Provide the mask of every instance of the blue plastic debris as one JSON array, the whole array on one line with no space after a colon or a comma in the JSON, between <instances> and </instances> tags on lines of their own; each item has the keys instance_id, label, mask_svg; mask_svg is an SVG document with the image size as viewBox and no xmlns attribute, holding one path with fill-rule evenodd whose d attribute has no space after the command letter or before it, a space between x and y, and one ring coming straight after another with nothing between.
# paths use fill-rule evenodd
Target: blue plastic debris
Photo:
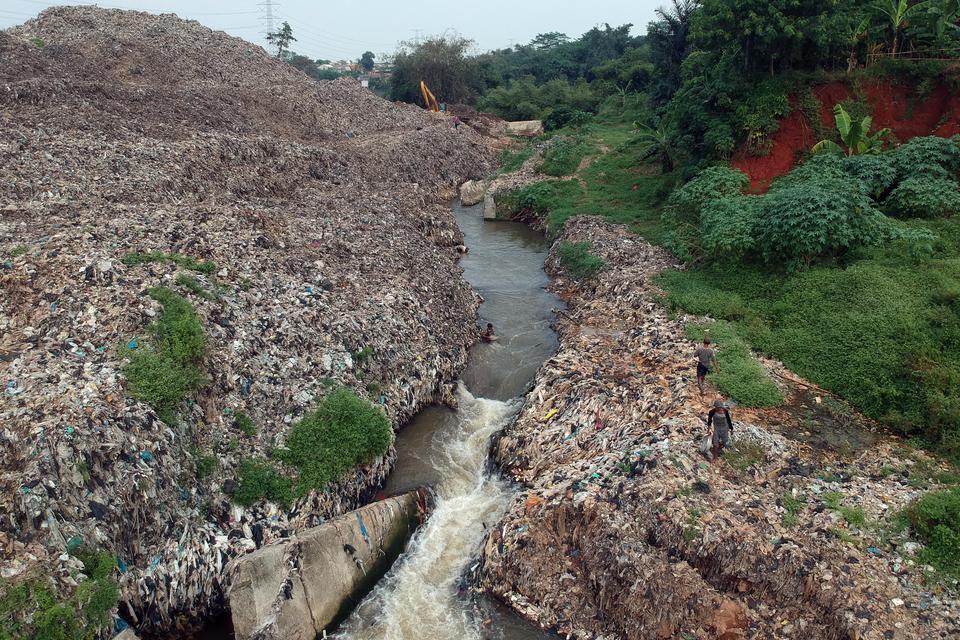
<instances>
[{"instance_id":1,"label":"blue plastic debris","mask_svg":"<svg viewBox=\"0 0 960 640\"><path fill-rule=\"evenodd\" d=\"M127 345L128 349L134 350L138 348L138 342L136 338L134 338L129 341Z\"/></svg>"},{"instance_id":2,"label":"blue plastic debris","mask_svg":"<svg viewBox=\"0 0 960 640\"><path fill-rule=\"evenodd\" d=\"M5 393L8 397L12 397L17 395L23 392L23 389L17 388L17 382L14 378L7 381L5 389Z\"/></svg>"},{"instance_id":3,"label":"blue plastic debris","mask_svg":"<svg viewBox=\"0 0 960 640\"><path fill-rule=\"evenodd\" d=\"M356 517L360 526L361 534L365 541L369 544L370 540L369 535L362 518L360 514L356 513Z\"/></svg>"},{"instance_id":4,"label":"blue plastic debris","mask_svg":"<svg viewBox=\"0 0 960 640\"><path fill-rule=\"evenodd\" d=\"M867 548L867 552L871 554L872 555L878 555L882 554L880 549L876 547L871 546Z\"/></svg>"},{"instance_id":5,"label":"blue plastic debris","mask_svg":"<svg viewBox=\"0 0 960 640\"><path fill-rule=\"evenodd\" d=\"M151 452L147 451L142 451L140 454L141 459L145 462L149 462L153 460L153 455Z\"/></svg>"}]
</instances>

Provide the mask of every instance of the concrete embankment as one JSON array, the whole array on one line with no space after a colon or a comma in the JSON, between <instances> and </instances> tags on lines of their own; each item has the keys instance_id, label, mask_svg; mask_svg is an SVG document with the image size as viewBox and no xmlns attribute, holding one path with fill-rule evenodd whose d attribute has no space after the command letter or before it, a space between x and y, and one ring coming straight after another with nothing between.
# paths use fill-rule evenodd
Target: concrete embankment
<instances>
[{"instance_id":1,"label":"concrete embankment","mask_svg":"<svg viewBox=\"0 0 960 640\"><path fill-rule=\"evenodd\" d=\"M425 516L429 497L426 490L418 490L372 504L301 533L284 542L268 546L236 560L227 572L233 577L227 596L237 640L312 640L353 608L392 564Z\"/></svg>"},{"instance_id":2,"label":"concrete embankment","mask_svg":"<svg viewBox=\"0 0 960 640\"><path fill-rule=\"evenodd\" d=\"M955 638L960 634L960 607L955 599L937 590L916 558L918 545L903 533L884 532L883 523L923 492L909 483L909 468L926 460L922 453L905 449L894 440L878 437L871 445L845 452L814 449L797 437L807 429L796 398L809 398L809 386L781 384L788 403L784 409L756 410L734 408L734 450L721 461L709 464L699 452L712 395L700 398L692 370L693 344L686 335L686 324L703 320L674 315L662 306L662 294L653 282L658 272L673 265L671 257L623 228L591 217L569 220L559 241L588 242L609 268L590 282L569 281L554 252L547 265L571 310L559 322L560 352L543 366L520 414L495 445L495 457L507 473L526 487L509 514L490 529L475 580L479 587L560 636L579 638L695 639L782 638L874 639ZM762 364L780 380L796 378L775 362Z\"/></svg>"}]
</instances>

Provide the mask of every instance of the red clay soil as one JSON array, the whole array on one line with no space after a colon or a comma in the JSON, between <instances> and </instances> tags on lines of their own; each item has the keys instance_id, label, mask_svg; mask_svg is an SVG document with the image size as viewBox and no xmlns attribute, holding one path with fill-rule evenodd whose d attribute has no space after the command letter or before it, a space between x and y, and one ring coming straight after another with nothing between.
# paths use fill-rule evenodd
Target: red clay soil
<instances>
[{"instance_id":1,"label":"red clay soil","mask_svg":"<svg viewBox=\"0 0 960 640\"><path fill-rule=\"evenodd\" d=\"M928 96L921 100L915 94L915 88L883 81L872 81L864 85L863 90L874 119L874 129L890 128L900 143L919 136L935 135L945 137L960 134L960 95L951 95L946 86L939 86ZM734 158L731 165L747 173L751 181L751 192L764 193L776 177L786 174L815 142L812 127L793 101L794 110L781 121L779 130L773 137L773 148L769 155L762 157L751 156L743 149ZM852 93L848 85L840 81L817 86L814 91L822 106L821 115L823 127L829 129L834 126L833 108L836 104L851 97Z\"/></svg>"}]
</instances>

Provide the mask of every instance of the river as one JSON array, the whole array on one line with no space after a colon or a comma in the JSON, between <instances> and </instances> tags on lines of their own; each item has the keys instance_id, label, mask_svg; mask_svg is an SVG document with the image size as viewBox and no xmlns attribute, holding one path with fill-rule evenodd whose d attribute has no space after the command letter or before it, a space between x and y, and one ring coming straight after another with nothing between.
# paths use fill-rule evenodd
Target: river
<instances>
[{"instance_id":1,"label":"river","mask_svg":"<svg viewBox=\"0 0 960 640\"><path fill-rule=\"evenodd\" d=\"M462 592L461 575L478 551L487 527L495 523L513 502L517 489L490 470L487 458L490 437L509 422L520 408L521 399L541 364L557 350L557 339L551 328L552 310L562 303L545 289L550 282L542 269L548 247L543 237L522 224L483 220L480 208L453 206L469 252L461 262L466 280L485 298L480 310L482 323L492 322L499 338L493 343L479 343L472 351L457 394L458 410L436 406L425 409L397 436L398 463L385 488L389 493L429 483L437 491L435 509L392 569L343 625L336 637L346 640L539 640L546 635L491 602L476 603Z\"/></svg>"}]
</instances>

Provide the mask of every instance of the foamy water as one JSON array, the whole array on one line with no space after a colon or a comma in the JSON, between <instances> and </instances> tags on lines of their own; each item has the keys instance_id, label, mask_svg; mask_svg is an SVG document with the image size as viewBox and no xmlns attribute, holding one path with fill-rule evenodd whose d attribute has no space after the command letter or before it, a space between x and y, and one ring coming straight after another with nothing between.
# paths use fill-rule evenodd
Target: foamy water
<instances>
[{"instance_id":1,"label":"foamy water","mask_svg":"<svg viewBox=\"0 0 960 640\"><path fill-rule=\"evenodd\" d=\"M461 385L458 394L457 427L445 435L432 462L441 479L436 488L437 496L435 508L427 522L414 537L407 551L346 623L336 637L354 640L464 640L480 638L479 621L475 619L472 606L457 597L459 579L467 563L476 555L485 533L485 526L496 522L510 506L514 494L509 484L487 472L486 460L490 437L505 426L518 409L518 403L476 398Z\"/></svg>"}]
</instances>

